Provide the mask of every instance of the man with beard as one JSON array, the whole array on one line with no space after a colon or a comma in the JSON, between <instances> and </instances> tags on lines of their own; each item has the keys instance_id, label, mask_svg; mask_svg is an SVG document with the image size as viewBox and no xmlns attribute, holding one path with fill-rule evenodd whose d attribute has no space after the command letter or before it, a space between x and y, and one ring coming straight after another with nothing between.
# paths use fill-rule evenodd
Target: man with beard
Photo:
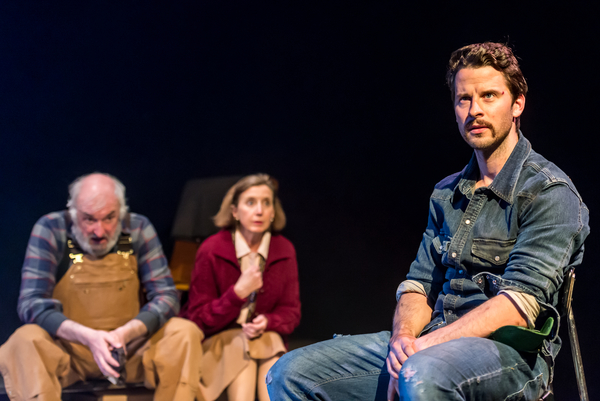
<instances>
[{"instance_id":1,"label":"man with beard","mask_svg":"<svg viewBox=\"0 0 600 401\"><path fill-rule=\"evenodd\" d=\"M556 306L558 292L566 269L581 264L584 240L589 233L588 210L568 176L553 164L532 150L530 143L519 130L519 119L524 109L527 85L513 52L505 45L490 42L462 47L452 54L447 75L458 127L463 139L475 150L472 159L463 170L444 179L436 185L430 198L429 219L417 256L396 294L398 302L391 332L339 337L285 354L274 366L267 377L271 400L392 400L398 395L401 400L421 400L538 399L545 392L552 376L553 360L560 347Z\"/></svg>"},{"instance_id":2,"label":"man with beard","mask_svg":"<svg viewBox=\"0 0 600 401\"><path fill-rule=\"evenodd\" d=\"M133 382L145 381L147 387L156 388L155 400L194 400L198 387L200 368L196 355L200 354L201 333L194 323L175 317L179 309L179 301L168 266L154 228L146 217L128 211L123 183L108 174L93 173L76 179L69 187L68 210L44 215L34 226L28 245L22 270L22 281L17 311L25 325L19 328L0 349L0 369L10 400L61 400L61 389L79 380L105 377ZM123 350L124 360L116 360L119 350Z\"/></svg>"}]
</instances>

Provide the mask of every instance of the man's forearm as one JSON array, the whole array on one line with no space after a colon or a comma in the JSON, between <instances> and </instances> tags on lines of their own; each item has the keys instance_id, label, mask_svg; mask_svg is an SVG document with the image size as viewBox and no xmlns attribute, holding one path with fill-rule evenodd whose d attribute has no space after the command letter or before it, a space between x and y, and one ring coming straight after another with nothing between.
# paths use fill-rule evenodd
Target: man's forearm
<instances>
[{"instance_id":1,"label":"man's forearm","mask_svg":"<svg viewBox=\"0 0 600 401\"><path fill-rule=\"evenodd\" d=\"M71 320L65 320L59 327L56 334L60 338L69 341L85 345L88 345L88 338L96 331ZM135 339L143 336L147 334L147 329L143 322L137 319L133 319L121 327L114 330L122 340L124 345Z\"/></svg>"},{"instance_id":2,"label":"man's forearm","mask_svg":"<svg viewBox=\"0 0 600 401\"><path fill-rule=\"evenodd\" d=\"M56 332L57 337L68 341L77 343L87 345L87 340L91 334L94 330L87 327L76 322L72 320L66 320L61 323Z\"/></svg>"},{"instance_id":3,"label":"man's forearm","mask_svg":"<svg viewBox=\"0 0 600 401\"><path fill-rule=\"evenodd\" d=\"M526 320L508 297L501 294L490 299L451 324L444 327L422 337L416 341L417 348L422 349L427 347L463 337L479 337L486 338L493 332L499 328L506 325L514 325L527 327L527 322Z\"/></svg>"},{"instance_id":4,"label":"man's forearm","mask_svg":"<svg viewBox=\"0 0 600 401\"><path fill-rule=\"evenodd\" d=\"M147 334L148 332L146 325L141 321L137 319L133 319L124 325L114 330L114 331L122 340L124 346L133 340L143 336Z\"/></svg>"},{"instance_id":5,"label":"man's forearm","mask_svg":"<svg viewBox=\"0 0 600 401\"><path fill-rule=\"evenodd\" d=\"M430 322L432 311L427 302L427 298L423 295L418 293L403 293L400 298L397 305L394 317L393 330L392 336L405 335L409 335L413 337L417 337L424 327Z\"/></svg>"}]
</instances>

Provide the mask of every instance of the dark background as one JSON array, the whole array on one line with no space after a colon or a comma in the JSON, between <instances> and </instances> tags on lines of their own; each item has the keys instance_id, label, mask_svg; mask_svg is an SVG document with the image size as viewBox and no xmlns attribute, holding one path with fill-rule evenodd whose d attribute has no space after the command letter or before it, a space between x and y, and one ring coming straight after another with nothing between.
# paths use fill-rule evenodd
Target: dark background
<instances>
[{"instance_id":1,"label":"dark background","mask_svg":"<svg viewBox=\"0 0 600 401\"><path fill-rule=\"evenodd\" d=\"M305 340L325 340L335 333L361 333L390 329L396 286L404 279L426 226L428 198L435 182L466 165L472 152L459 136L444 78L449 53L462 45L488 40L509 42L516 51L530 88L521 128L536 150L569 173L593 214L597 208L596 185L598 78L597 70L598 34L593 8L583 9L572 2L537 7L520 3L419 3L408 6L398 1L207 2L187 1L160 2L127 0L123 1L55 2L31 1L0 2L0 317L0 344L19 324L16 309L21 264L31 228L39 216L65 207L68 183L81 174L97 171L112 173L124 182L132 211L147 215L156 227L168 257L172 248L170 231L183 184L190 178L266 172L280 179L281 197L289 222L284 234L297 246L304 319L293 337ZM594 356L594 332L598 327L596 311L598 240L592 229L583 266L579 269L574 304L591 399L600 397L599 368ZM558 359L557 400L578 398L567 344Z\"/></svg>"}]
</instances>

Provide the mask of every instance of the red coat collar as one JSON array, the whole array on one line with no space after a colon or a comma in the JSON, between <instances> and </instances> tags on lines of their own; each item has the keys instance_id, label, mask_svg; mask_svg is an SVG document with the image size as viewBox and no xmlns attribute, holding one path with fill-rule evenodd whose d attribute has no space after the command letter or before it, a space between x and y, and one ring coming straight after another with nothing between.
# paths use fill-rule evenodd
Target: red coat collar
<instances>
[{"instance_id":1,"label":"red coat collar","mask_svg":"<svg viewBox=\"0 0 600 401\"><path fill-rule=\"evenodd\" d=\"M214 235L213 253L217 257L224 259L233 263L239 268L239 264L235 252L231 231L224 229ZM290 253L286 251L284 244L287 240L279 234L272 234L269 249L269 254L266 263L265 270L272 264L277 261L290 258Z\"/></svg>"}]
</instances>

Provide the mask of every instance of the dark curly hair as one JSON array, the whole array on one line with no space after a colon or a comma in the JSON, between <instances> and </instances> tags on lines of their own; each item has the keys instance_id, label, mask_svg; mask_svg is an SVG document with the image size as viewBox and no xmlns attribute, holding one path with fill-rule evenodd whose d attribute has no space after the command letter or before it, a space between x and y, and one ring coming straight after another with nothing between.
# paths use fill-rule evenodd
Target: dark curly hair
<instances>
[{"instance_id":1,"label":"dark curly hair","mask_svg":"<svg viewBox=\"0 0 600 401\"><path fill-rule=\"evenodd\" d=\"M505 44L490 42L485 42L465 46L453 52L449 61L446 77L446 81L451 92L452 101L454 101L455 93L455 79L457 72L464 68L477 68L489 66L502 73L504 77L512 98L513 103L521 95L525 96L528 90L528 86L521 70L518 62L511 49ZM521 118L517 118L516 123L518 129L519 127Z\"/></svg>"}]
</instances>

